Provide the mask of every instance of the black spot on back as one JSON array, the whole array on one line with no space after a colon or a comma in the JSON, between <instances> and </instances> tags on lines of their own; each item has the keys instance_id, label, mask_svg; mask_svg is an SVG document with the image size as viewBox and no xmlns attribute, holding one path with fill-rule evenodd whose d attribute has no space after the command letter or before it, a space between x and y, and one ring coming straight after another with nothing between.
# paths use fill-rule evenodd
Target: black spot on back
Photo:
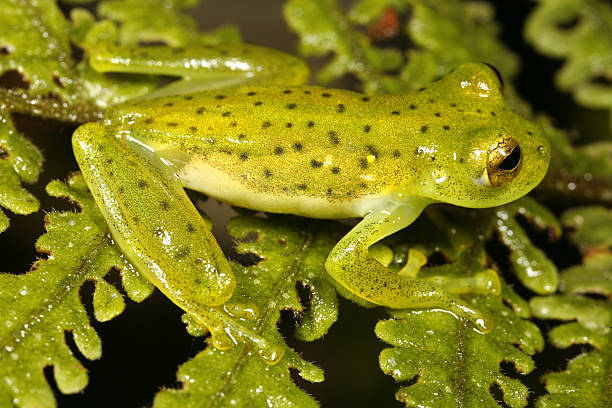
<instances>
[{"instance_id":1,"label":"black spot on back","mask_svg":"<svg viewBox=\"0 0 612 408\"><path fill-rule=\"evenodd\" d=\"M366 96L365 96L360 99L364 102L366 102L370 101L370 98Z\"/></svg>"},{"instance_id":2,"label":"black spot on back","mask_svg":"<svg viewBox=\"0 0 612 408\"><path fill-rule=\"evenodd\" d=\"M147 186L148 188L148 183L144 180L139 180L137 184L138 187L142 189L146 188Z\"/></svg>"},{"instance_id":3,"label":"black spot on back","mask_svg":"<svg viewBox=\"0 0 612 408\"><path fill-rule=\"evenodd\" d=\"M392 111L392 113L391 111L392 115L398 115L401 113L398 111Z\"/></svg>"},{"instance_id":4,"label":"black spot on back","mask_svg":"<svg viewBox=\"0 0 612 408\"><path fill-rule=\"evenodd\" d=\"M261 101L257 101L253 104L256 106L259 106L263 104L263 102Z\"/></svg>"},{"instance_id":5,"label":"black spot on back","mask_svg":"<svg viewBox=\"0 0 612 408\"><path fill-rule=\"evenodd\" d=\"M174 122L169 122L168 121L167 126L171 127L175 127L178 126L178 123Z\"/></svg>"},{"instance_id":6,"label":"black spot on back","mask_svg":"<svg viewBox=\"0 0 612 408\"><path fill-rule=\"evenodd\" d=\"M169 107L175 106L174 105L174 103L172 102L167 102L169 103L165 103L164 106Z\"/></svg>"},{"instance_id":7,"label":"black spot on back","mask_svg":"<svg viewBox=\"0 0 612 408\"><path fill-rule=\"evenodd\" d=\"M284 153L284 148L279 146L275 148L274 152L276 155L280 155Z\"/></svg>"},{"instance_id":8,"label":"black spot on back","mask_svg":"<svg viewBox=\"0 0 612 408\"><path fill-rule=\"evenodd\" d=\"M333 144L338 144L340 140L339 139L336 132L335 131L331 131L328 133L329 139L330 137L330 142Z\"/></svg>"},{"instance_id":9,"label":"black spot on back","mask_svg":"<svg viewBox=\"0 0 612 408\"><path fill-rule=\"evenodd\" d=\"M338 167L333 167L331 170L332 173L335 174L339 174L340 172L340 168Z\"/></svg>"},{"instance_id":10,"label":"black spot on back","mask_svg":"<svg viewBox=\"0 0 612 408\"><path fill-rule=\"evenodd\" d=\"M446 130L450 130L450 126L446 125L443 125L443 129Z\"/></svg>"},{"instance_id":11,"label":"black spot on back","mask_svg":"<svg viewBox=\"0 0 612 408\"><path fill-rule=\"evenodd\" d=\"M376 158L379 156L379 152L371 145L367 145L366 148L368 152Z\"/></svg>"},{"instance_id":12,"label":"black spot on back","mask_svg":"<svg viewBox=\"0 0 612 408\"><path fill-rule=\"evenodd\" d=\"M268 169L265 169L264 172L265 177L268 178L272 176L272 172Z\"/></svg>"},{"instance_id":13,"label":"black spot on back","mask_svg":"<svg viewBox=\"0 0 612 408\"><path fill-rule=\"evenodd\" d=\"M420 130L422 134L423 133L426 133L428 131L429 127L425 125L423 126L422 126Z\"/></svg>"},{"instance_id":14,"label":"black spot on back","mask_svg":"<svg viewBox=\"0 0 612 408\"><path fill-rule=\"evenodd\" d=\"M196 231L195 227L190 223L188 223L186 227L187 232L192 233Z\"/></svg>"},{"instance_id":15,"label":"black spot on back","mask_svg":"<svg viewBox=\"0 0 612 408\"><path fill-rule=\"evenodd\" d=\"M163 200L160 204L161 208L166 211L169 210L170 206L170 204L167 200Z\"/></svg>"},{"instance_id":16,"label":"black spot on back","mask_svg":"<svg viewBox=\"0 0 612 408\"><path fill-rule=\"evenodd\" d=\"M241 153L239 157L241 161L246 161L248 158L249 157L247 153L243 152L244 153Z\"/></svg>"},{"instance_id":17,"label":"black spot on back","mask_svg":"<svg viewBox=\"0 0 612 408\"><path fill-rule=\"evenodd\" d=\"M288 110L289 109L294 109L298 106L294 103L291 103L286 106Z\"/></svg>"},{"instance_id":18,"label":"black spot on back","mask_svg":"<svg viewBox=\"0 0 612 408\"><path fill-rule=\"evenodd\" d=\"M314 127L315 124L314 121L308 121L307 123L307 127L311 128Z\"/></svg>"},{"instance_id":19,"label":"black spot on back","mask_svg":"<svg viewBox=\"0 0 612 408\"><path fill-rule=\"evenodd\" d=\"M321 94L321 96L327 98L331 97L331 95L332 94L325 92Z\"/></svg>"},{"instance_id":20,"label":"black spot on back","mask_svg":"<svg viewBox=\"0 0 612 408\"><path fill-rule=\"evenodd\" d=\"M297 151L301 151L303 149L303 145L299 142L297 142L293 144L293 148Z\"/></svg>"},{"instance_id":21,"label":"black spot on back","mask_svg":"<svg viewBox=\"0 0 612 408\"><path fill-rule=\"evenodd\" d=\"M223 117L227 117L231 115L231 112L227 111L229 112L224 112L222 115Z\"/></svg>"},{"instance_id":22,"label":"black spot on back","mask_svg":"<svg viewBox=\"0 0 612 408\"><path fill-rule=\"evenodd\" d=\"M252 91L251 91L247 93L248 96L252 96L256 95L256 92Z\"/></svg>"},{"instance_id":23,"label":"black spot on back","mask_svg":"<svg viewBox=\"0 0 612 408\"><path fill-rule=\"evenodd\" d=\"M346 108L344 104L338 104L337 107L337 112L340 113L344 113Z\"/></svg>"},{"instance_id":24,"label":"black spot on back","mask_svg":"<svg viewBox=\"0 0 612 408\"><path fill-rule=\"evenodd\" d=\"M369 125L365 125L364 128L364 132L368 133L369 131L370 133L371 127L370 125Z\"/></svg>"},{"instance_id":25,"label":"black spot on back","mask_svg":"<svg viewBox=\"0 0 612 408\"><path fill-rule=\"evenodd\" d=\"M196 110L196 114L200 115L203 114L204 111L206 111L206 108L204 107L200 107Z\"/></svg>"},{"instance_id":26,"label":"black spot on back","mask_svg":"<svg viewBox=\"0 0 612 408\"><path fill-rule=\"evenodd\" d=\"M214 97L219 100L225 99L226 97L225 95L221 94L217 95Z\"/></svg>"},{"instance_id":27,"label":"black spot on back","mask_svg":"<svg viewBox=\"0 0 612 408\"><path fill-rule=\"evenodd\" d=\"M288 90L284 90L283 93L284 94L288 94L292 93L292 91L287 89Z\"/></svg>"},{"instance_id":28,"label":"black spot on back","mask_svg":"<svg viewBox=\"0 0 612 408\"><path fill-rule=\"evenodd\" d=\"M271 126L271 122L267 121L266 121L262 123L262 128L267 128Z\"/></svg>"},{"instance_id":29,"label":"black spot on back","mask_svg":"<svg viewBox=\"0 0 612 408\"><path fill-rule=\"evenodd\" d=\"M192 125L189 129L190 131L195 133L196 131L197 133L197 127L193 126Z\"/></svg>"},{"instance_id":30,"label":"black spot on back","mask_svg":"<svg viewBox=\"0 0 612 408\"><path fill-rule=\"evenodd\" d=\"M360 162L360 166L362 169L366 169L368 166L368 161L364 158L362 158L358 161Z\"/></svg>"},{"instance_id":31,"label":"black spot on back","mask_svg":"<svg viewBox=\"0 0 612 408\"><path fill-rule=\"evenodd\" d=\"M395 158L399 158L401 155L401 154L399 150L395 150L393 151L393 155Z\"/></svg>"},{"instance_id":32,"label":"black spot on back","mask_svg":"<svg viewBox=\"0 0 612 408\"><path fill-rule=\"evenodd\" d=\"M416 109L416 105L414 104L410 104L409 107L411 110L415 110Z\"/></svg>"},{"instance_id":33,"label":"black spot on back","mask_svg":"<svg viewBox=\"0 0 612 408\"><path fill-rule=\"evenodd\" d=\"M312 168L318 168L322 167L323 163L314 159L312 159L310 163Z\"/></svg>"}]
</instances>

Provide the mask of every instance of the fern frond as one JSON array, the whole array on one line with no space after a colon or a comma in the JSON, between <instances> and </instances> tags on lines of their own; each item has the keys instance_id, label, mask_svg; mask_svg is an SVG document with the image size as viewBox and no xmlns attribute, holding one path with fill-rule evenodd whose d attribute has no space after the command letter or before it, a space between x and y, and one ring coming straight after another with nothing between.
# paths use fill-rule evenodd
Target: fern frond
<instances>
[{"instance_id":1,"label":"fern frond","mask_svg":"<svg viewBox=\"0 0 612 408\"><path fill-rule=\"evenodd\" d=\"M560 199L566 202L582 204L587 203L612 204L612 142L604 140L580 146L572 146L567 133L552 126L548 120L542 119L540 122L548 139L551 143L551 163L546 176L537 189L546 193L551 199Z\"/></svg>"},{"instance_id":2,"label":"fern frond","mask_svg":"<svg viewBox=\"0 0 612 408\"><path fill-rule=\"evenodd\" d=\"M39 201L21 186L21 182L34 183L38 178L43 158L39 150L19 133L14 127L10 117L0 113L0 206L9 209L15 213L24 215L39 211ZM7 229L9 225L8 219L0 209L0 233Z\"/></svg>"},{"instance_id":3,"label":"fern frond","mask_svg":"<svg viewBox=\"0 0 612 408\"><path fill-rule=\"evenodd\" d=\"M530 301L535 317L567 321L573 321L556 327L548 333L550 341L555 347L566 348L575 344L587 344L593 347L592 351L582 353L570 361L566 370L562 372L546 374L543 378L549 393L538 400L537 404L539 408L566 406L582 406L605 407L610 406L612 385L612 256L612 244L612 211L601 207L585 207L568 210L562 216L563 224L574 229L569 238L580 247L584 255L583 263L566 269L561 274L560 283L561 295L545 297L535 297ZM602 299L595 299L587 295L598 295Z\"/></svg>"},{"instance_id":4,"label":"fern frond","mask_svg":"<svg viewBox=\"0 0 612 408\"><path fill-rule=\"evenodd\" d=\"M513 363L518 373L527 374L533 370L534 363L530 356L543 348L544 342L538 328L502 303L502 298L526 315L524 303L506 284L502 284L503 290L502 296L469 296L470 302L482 310L495 317L492 331L487 334L481 333L449 313L437 310L415 311L391 311L393 319L379 322L375 330L378 337L395 347L381 351L379 361L382 370L404 384L395 396L408 407L455 407L459 406L498 407L497 403L490 390L496 384L503 393L505 403L512 407L522 407L526 405L529 391L524 384L501 373L499 364L504 361ZM465 253L454 263L422 271L427 275L449 274L461 277L475 269L484 268L484 250L478 245Z\"/></svg>"},{"instance_id":5,"label":"fern frond","mask_svg":"<svg viewBox=\"0 0 612 408\"><path fill-rule=\"evenodd\" d=\"M302 54L309 56L322 56L332 52L335 58L318 74L318 81L327 83L345 74L354 74L362 82L366 93L393 93L417 89L438 78L455 66L468 61L485 61L497 66L507 77L511 77L518 71L518 59L497 38L498 28L494 20L493 7L483 2L438 1L366 0L357 2L348 13L343 13L335 0L320 0L316 1L292 0L285 5L285 15L289 24L300 36ZM406 50L373 45L371 39L362 33L361 25L374 23L386 7L392 7L400 13L410 14L405 31L414 47Z\"/></svg>"},{"instance_id":6,"label":"fern frond","mask_svg":"<svg viewBox=\"0 0 612 408\"><path fill-rule=\"evenodd\" d=\"M555 79L558 87L573 94L577 102L585 106L596 108L612 108L612 87L598 82L598 78L612 76L612 56L610 52L612 45L612 8L609 2L598 0L565 0L561 1L539 0L538 5L527 19L525 26L525 38L543 54L553 57L566 59L565 65L558 72Z\"/></svg>"},{"instance_id":7,"label":"fern frond","mask_svg":"<svg viewBox=\"0 0 612 408\"><path fill-rule=\"evenodd\" d=\"M337 318L337 299L333 285L324 268L325 259L340 235L336 227L313 222L307 224L288 217L272 217L266 220L255 217L246 216L233 219L228 226L229 233L239 240L238 252L256 255L259 259L256 265L245 267L234 264L234 269L238 282L236 292L230 302L253 301L258 311L257 317L241 318L241 324L285 352L280 361L275 362L270 359L269 351L249 342L240 343L227 350L220 350L209 347L179 369L178 378L183 384L183 388L160 391L155 400L155 407L249 406L316 407L316 402L292 383L289 371L290 367L296 369L301 377L312 382L323 382L323 372L315 366L303 360L287 346L277 329L277 325L281 310L291 310L295 313L303 313L295 285L302 284L309 288L311 294L309 311L301 318L301 324L296 333L299 339L314 340L324 335Z\"/></svg>"},{"instance_id":8,"label":"fern frond","mask_svg":"<svg viewBox=\"0 0 612 408\"><path fill-rule=\"evenodd\" d=\"M72 336L78 350L85 358L93 360L101 357L101 341L92 327L79 295L80 288L88 280L96 283L93 305L96 319L106 322L121 313L124 307L122 295L103 279L112 267L121 268L124 287L132 300L141 301L151 293L153 287L140 277L112 243L107 226L88 191L84 181L80 176L74 176L65 184L56 181L49 184L47 190L50 195L70 198L81 208L81 212L52 212L46 215L46 233L39 238L36 245L38 251L47 254L47 258L38 260L29 272L22 275L0 274L0 319L3 323L0 327L0 379L0 401L22 408L55 407L53 394L43 375L43 367L52 366L55 380L62 393L80 392L88 382L87 372L66 343L66 336Z\"/></svg>"}]
</instances>

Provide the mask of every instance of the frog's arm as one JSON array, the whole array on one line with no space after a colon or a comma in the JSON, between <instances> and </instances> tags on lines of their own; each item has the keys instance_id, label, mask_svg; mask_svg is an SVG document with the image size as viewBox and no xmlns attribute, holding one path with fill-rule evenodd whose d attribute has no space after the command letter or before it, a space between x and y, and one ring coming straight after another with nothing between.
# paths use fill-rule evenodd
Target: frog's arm
<instances>
[{"instance_id":1,"label":"frog's arm","mask_svg":"<svg viewBox=\"0 0 612 408\"><path fill-rule=\"evenodd\" d=\"M151 98L241 85L246 83L264 85L269 84L300 85L308 81L309 69L306 63L297 57L273 49L247 44L232 44L213 46L200 45L177 48L162 46L134 47L120 46L102 43L89 50L90 64L97 72L114 72L180 76L183 78L147 95L147 98Z\"/></svg>"},{"instance_id":2,"label":"frog's arm","mask_svg":"<svg viewBox=\"0 0 612 408\"><path fill-rule=\"evenodd\" d=\"M396 232L412 223L430 201L417 198L390 204L386 207L370 213L337 244L329 255L325 266L330 275L351 292L373 303L396 309L411 308L438 307L449 311L460 317L470 319L480 330L489 331L491 327L489 319L477 310L451 295L460 293L495 292L499 287L499 280L494 271L489 270L468 278L436 277L431 279L425 278L417 278L415 273L397 273L378 262L368 251L369 247L383 238Z\"/></svg>"},{"instance_id":3,"label":"frog's arm","mask_svg":"<svg viewBox=\"0 0 612 408\"><path fill-rule=\"evenodd\" d=\"M89 187L110 228L113 237L124 253L141 273L177 305L186 311L196 315L201 314L195 309L201 306L212 306L224 303L232 296L235 286L235 279L228 262L200 215L188 198L175 175L154 155L138 144L129 142L129 137L123 139L105 134L105 126L95 123L89 123L78 128L73 137L73 148L78 164Z\"/></svg>"}]
</instances>

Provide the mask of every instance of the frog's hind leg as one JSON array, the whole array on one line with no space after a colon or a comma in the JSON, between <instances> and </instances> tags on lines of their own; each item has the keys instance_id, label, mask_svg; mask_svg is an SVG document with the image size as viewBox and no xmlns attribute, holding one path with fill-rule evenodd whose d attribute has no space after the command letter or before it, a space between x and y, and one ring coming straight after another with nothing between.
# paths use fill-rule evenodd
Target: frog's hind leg
<instances>
[{"instance_id":1,"label":"frog's hind leg","mask_svg":"<svg viewBox=\"0 0 612 408\"><path fill-rule=\"evenodd\" d=\"M143 275L177 305L189 312L197 314L197 307L221 305L232 296L236 283L231 267L201 216L186 195L172 169L151 153L137 152L138 146L129 146L125 139L106 134L104 125L89 123L77 129L73 137L73 149L84 177L111 231L113 237L124 253Z\"/></svg>"},{"instance_id":2,"label":"frog's hind leg","mask_svg":"<svg viewBox=\"0 0 612 408\"><path fill-rule=\"evenodd\" d=\"M389 207L370 213L335 246L326 262L326 269L331 276L352 293L373 303L395 309L436 307L448 310L460 317L470 320L481 330L489 331L491 327L489 319L479 311L455 297L451 294L482 292L489 293L494 292L499 284L497 275L493 276L489 273L480 274L467 278L440 277L426 278L416 278L416 274L398 274L376 260L369 252L368 248L375 243L412 223L429 202L425 200L416 199L407 202L391 204Z\"/></svg>"}]
</instances>

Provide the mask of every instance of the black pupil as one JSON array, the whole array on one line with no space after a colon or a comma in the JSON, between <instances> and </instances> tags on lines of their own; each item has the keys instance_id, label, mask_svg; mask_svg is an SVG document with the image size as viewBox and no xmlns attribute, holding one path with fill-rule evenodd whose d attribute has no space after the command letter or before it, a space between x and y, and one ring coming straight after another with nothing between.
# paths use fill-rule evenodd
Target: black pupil
<instances>
[{"instance_id":1,"label":"black pupil","mask_svg":"<svg viewBox=\"0 0 612 408\"><path fill-rule=\"evenodd\" d=\"M519 146L515 146L511 153L504 159L500 165L501 170L511 170L515 168L518 164L520 160L521 155Z\"/></svg>"}]
</instances>

